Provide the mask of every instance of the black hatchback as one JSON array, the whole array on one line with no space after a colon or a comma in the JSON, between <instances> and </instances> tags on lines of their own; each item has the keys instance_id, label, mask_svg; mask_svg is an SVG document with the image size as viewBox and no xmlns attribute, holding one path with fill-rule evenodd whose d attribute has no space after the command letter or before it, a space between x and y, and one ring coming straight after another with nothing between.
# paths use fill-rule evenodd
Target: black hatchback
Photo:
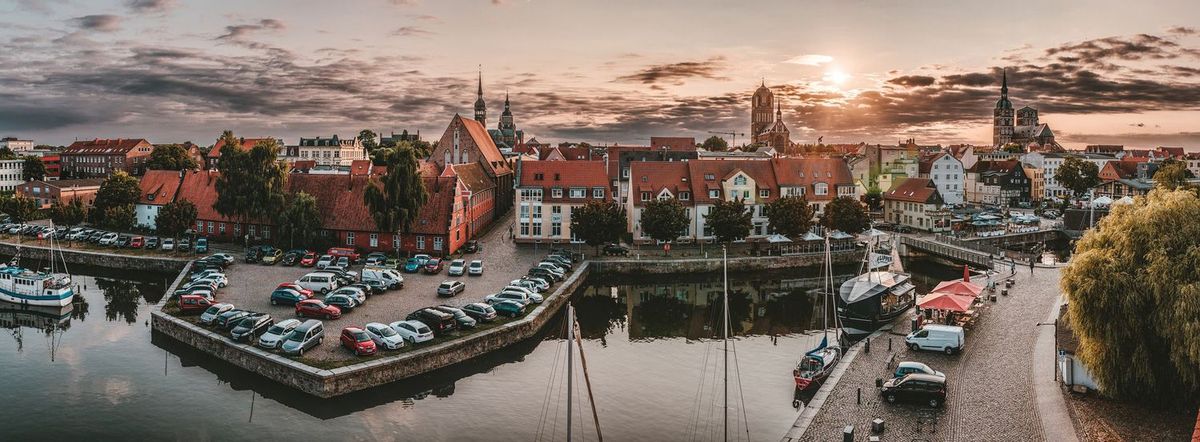
<instances>
[{"instance_id":1,"label":"black hatchback","mask_svg":"<svg viewBox=\"0 0 1200 442\"><path fill-rule=\"evenodd\" d=\"M888 403L895 403L899 401L906 401L918 403L925 403L935 408L941 406L946 398L946 378L927 374L917 373L911 373L904 376L886 381L881 388L881 394Z\"/></svg>"}]
</instances>

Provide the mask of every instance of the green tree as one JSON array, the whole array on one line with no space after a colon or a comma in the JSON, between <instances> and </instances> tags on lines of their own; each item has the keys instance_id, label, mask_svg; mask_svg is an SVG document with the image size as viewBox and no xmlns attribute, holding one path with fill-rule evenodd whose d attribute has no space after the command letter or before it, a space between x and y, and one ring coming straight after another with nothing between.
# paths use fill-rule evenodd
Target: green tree
<instances>
[{"instance_id":1,"label":"green tree","mask_svg":"<svg viewBox=\"0 0 1200 442\"><path fill-rule=\"evenodd\" d=\"M1075 197L1079 197L1085 194L1090 189L1100 184L1099 171L1096 164L1076 157L1068 157L1058 168L1055 174L1054 178L1066 188L1071 191Z\"/></svg>"},{"instance_id":2,"label":"green tree","mask_svg":"<svg viewBox=\"0 0 1200 442\"><path fill-rule=\"evenodd\" d=\"M725 139L722 138L715 135L708 137L702 144L701 147L708 151L721 152L728 150L728 144Z\"/></svg>"},{"instance_id":3,"label":"green tree","mask_svg":"<svg viewBox=\"0 0 1200 442\"><path fill-rule=\"evenodd\" d=\"M661 242L672 242L684 233L690 221L685 208L677 199L669 198L667 199L654 199L646 203L641 215L640 224L643 235L647 236Z\"/></svg>"},{"instance_id":4,"label":"green tree","mask_svg":"<svg viewBox=\"0 0 1200 442\"><path fill-rule=\"evenodd\" d=\"M131 205L123 205L119 206L110 207L104 211L104 218L101 225L108 229L115 230L127 230L133 227L136 220L135 206Z\"/></svg>"},{"instance_id":5,"label":"green tree","mask_svg":"<svg viewBox=\"0 0 1200 442\"><path fill-rule=\"evenodd\" d=\"M865 202L869 210L876 212L882 211L882 190L876 185L872 185L867 191L864 197Z\"/></svg>"},{"instance_id":6,"label":"green tree","mask_svg":"<svg viewBox=\"0 0 1200 442\"><path fill-rule=\"evenodd\" d=\"M777 233L792 238L798 238L810 230L813 224L814 210L805 197L787 196L775 200L766 205L768 219L770 227Z\"/></svg>"},{"instance_id":7,"label":"green tree","mask_svg":"<svg viewBox=\"0 0 1200 442\"><path fill-rule=\"evenodd\" d=\"M134 206L140 198L141 189L138 179L133 177L122 171L117 171L104 180L96 194L93 207L89 212L92 224L103 224L111 209L124 207L128 207L130 213L134 213ZM125 225L124 220L116 220L117 225ZM124 216L124 212L112 212L118 215ZM127 224L132 225L132 221Z\"/></svg>"},{"instance_id":8,"label":"green tree","mask_svg":"<svg viewBox=\"0 0 1200 442\"><path fill-rule=\"evenodd\" d=\"M220 173L215 183L217 198L212 207L221 215L234 219L243 224L256 220L261 221L269 219L271 214L277 213L284 206L287 174L286 166L277 160L279 147L274 139L267 139L259 142L249 150L230 148L223 148L219 159ZM240 142L227 130L223 136L226 146L236 146Z\"/></svg>"},{"instance_id":9,"label":"green tree","mask_svg":"<svg viewBox=\"0 0 1200 442\"><path fill-rule=\"evenodd\" d=\"M277 240L281 245L285 240L288 248L295 248L297 244L308 247L314 246L317 242L322 225L321 220L321 214L315 197L304 192L300 192L288 198L286 208L281 211L276 223L278 233Z\"/></svg>"},{"instance_id":10,"label":"green tree","mask_svg":"<svg viewBox=\"0 0 1200 442\"><path fill-rule=\"evenodd\" d=\"M592 200L577 208L572 211L570 228L573 235L592 247L598 247L602 244L613 242L617 242L626 230L627 220L625 212L620 205L613 201Z\"/></svg>"},{"instance_id":11,"label":"green tree","mask_svg":"<svg viewBox=\"0 0 1200 442\"><path fill-rule=\"evenodd\" d=\"M151 152L146 165L147 169L162 170L189 170L198 168L196 161L192 158L187 150L178 144L168 144L164 145L156 145Z\"/></svg>"},{"instance_id":12,"label":"green tree","mask_svg":"<svg viewBox=\"0 0 1200 442\"><path fill-rule=\"evenodd\" d=\"M9 195L0 200L0 210L9 215L14 223L21 223L33 220L38 208L37 202L33 199L19 195Z\"/></svg>"},{"instance_id":13,"label":"green tree","mask_svg":"<svg viewBox=\"0 0 1200 442\"><path fill-rule=\"evenodd\" d=\"M380 146L377 141L377 134L369 129L363 129L357 137L363 147L367 152L371 152Z\"/></svg>"},{"instance_id":14,"label":"green tree","mask_svg":"<svg viewBox=\"0 0 1200 442\"><path fill-rule=\"evenodd\" d=\"M73 226L82 223L86 218L87 214L87 210L80 199L76 198L71 200L68 204L61 204L57 201L52 205L49 211L52 222L61 226Z\"/></svg>"},{"instance_id":15,"label":"green tree","mask_svg":"<svg viewBox=\"0 0 1200 442\"><path fill-rule=\"evenodd\" d=\"M1192 176L1191 172L1187 170L1186 164L1178 161L1172 161L1168 162L1164 162L1155 173L1153 177L1156 186L1162 188L1169 190L1188 186L1188 181Z\"/></svg>"},{"instance_id":16,"label":"green tree","mask_svg":"<svg viewBox=\"0 0 1200 442\"><path fill-rule=\"evenodd\" d=\"M1158 189L1128 205L1118 205L1078 242L1069 265L1063 272L1060 284L1068 299L1068 321L1079 341L1078 356L1106 395L1118 398L1143 400L1163 404L1195 401L1200 394L1200 273L1200 199L1190 191Z\"/></svg>"},{"instance_id":17,"label":"green tree","mask_svg":"<svg viewBox=\"0 0 1200 442\"><path fill-rule=\"evenodd\" d=\"M752 226L751 208L745 205L741 199L736 199L732 201L716 200L706 216L706 230L712 234L720 242L728 244L733 241L741 239L748 235Z\"/></svg>"},{"instance_id":18,"label":"green tree","mask_svg":"<svg viewBox=\"0 0 1200 442\"><path fill-rule=\"evenodd\" d=\"M378 181L372 181L364 193L364 202L371 211L377 229L381 231L394 232L398 236L403 232L409 231L421 208L426 204L428 197L422 177L418 174L418 161L414 151L410 148L397 148L389 151L381 160L387 171Z\"/></svg>"},{"instance_id":19,"label":"green tree","mask_svg":"<svg viewBox=\"0 0 1200 442\"><path fill-rule=\"evenodd\" d=\"M850 234L856 234L867 229L870 224L870 219L862 204L850 197L843 196L835 199L826 205L822 219L822 225L833 230L838 230Z\"/></svg>"},{"instance_id":20,"label":"green tree","mask_svg":"<svg viewBox=\"0 0 1200 442\"><path fill-rule=\"evenodd\" d=\"M25 180L42 180L46 177L47 171L44 163L40 158L32 156L28 156L24 158L22 171L22 175Z\"/></svg>"},{"instance_id":21,"label":"green tree","mask_svg":"<svg viewBox=\"0 0 1200 442\"><path fill-rule=\"evenodd\" d=\"M8 147L0 147L0 160L7 160L16 159L17 155Z\"/></svg>"},{"instance_id":22,"label":"green tree","mask_svg":"<svg viewBox=\"0 0 1200 442\"><path fill-rule=\"evenodd\" d=\"M196 225L196 220L198 215L198 211L195 205L191 202L187 200L177 200L163 206L158 212L155 219L155 229L157 234L164 237L177 238Z\"/></svg>"},{"instance_id":23,"label":"green tree","mask_svg":"<svg viewBox=\"0 0 1200 442\"><path fill-rule=\"evenodd\" d=\"M1024 146L1018 143L1009 143L1002 147L1003 151L1011 153L1021 154L1027 152Z\"/></svg>"}]
</instances>

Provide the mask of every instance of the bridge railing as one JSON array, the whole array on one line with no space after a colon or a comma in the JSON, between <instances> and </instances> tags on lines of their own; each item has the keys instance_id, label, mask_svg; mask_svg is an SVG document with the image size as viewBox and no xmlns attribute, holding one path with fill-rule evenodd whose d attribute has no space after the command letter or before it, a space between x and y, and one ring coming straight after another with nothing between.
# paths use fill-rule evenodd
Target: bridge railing
<instances>
[{"instance_id":1,"label":"bridge railing","mask_svg":"<svg viewBox=\"0 0 1200 442\"><path fill-rule=\"evenodd\" d=\"M1005 254L1004 250L997 247L977 242L969 241L943 235L936 235L934 241L956 246L975 250L992 255L1001 256Z\"/></svg>"}]
</instances>

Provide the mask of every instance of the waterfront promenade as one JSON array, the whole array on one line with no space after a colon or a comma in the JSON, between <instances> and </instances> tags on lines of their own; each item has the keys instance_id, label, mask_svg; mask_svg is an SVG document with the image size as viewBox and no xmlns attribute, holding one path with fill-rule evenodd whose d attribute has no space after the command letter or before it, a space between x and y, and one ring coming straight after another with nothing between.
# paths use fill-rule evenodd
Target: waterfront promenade
<instances>
[{"instance_id":1,"label":"waterfront promenade","mask_svg":"<svg viewBox=\"0 0 1200 442\"><path fill-rule=\"evenodd\" d=\"M862 351L860 343L856 356L824 398L824 402L806 426L794 428L793 432L783 438L784 442L839 440L846 425L855 426L855 440L868 441L872 419L881 418L886 422L882 440L1009 441L1073 440L1075 432L1069 420L1057 419L1055 404L1038 407L1046 393L1058 395L1057 385L1049 382L1035 388L1035 376L1052 376L1051 372L1035 370L1035 358L1044 357L1049 364L1054 353L1034 353L1042 327L1037 325L1058 302L1060 269L1038 267L1032 276L1028 267L1018 267L1014 287L1008 296L999 296L998 303L986 302L976 326L967 332L967 349L960 354L948 356L940 353L908 350L902 336L910 330L908 324L900 324L891 332L884 332L872 339L870 352ZM874 380L890 378L893 361L922 361L948 377L948 403L936 410L920 404L888 404L879 396ZM856 399L861 388L861 405Z\"/></svg>"}]
</instances>

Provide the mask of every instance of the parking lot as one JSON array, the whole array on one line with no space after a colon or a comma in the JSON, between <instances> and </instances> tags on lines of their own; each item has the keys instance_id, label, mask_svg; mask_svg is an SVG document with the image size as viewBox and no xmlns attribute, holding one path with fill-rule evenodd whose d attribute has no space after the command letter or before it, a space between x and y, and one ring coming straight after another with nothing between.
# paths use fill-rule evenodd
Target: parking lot
<instances>
[{"instance_id":1,"label":"parking lot","mask_svg":"<svg viewBox=\"0 0 1200 442\"><path fill-rule=\"evenodd\" d=\"M362 305L344 314L338 319L324 321L325 339L318 347L306 352L303 359L317 366L340 365L336 362L357 358L350 351L341 347L338 338L342 328L350 326L362 326L370 322L389 323L400 320L416 309L442 304L459 305L480 301L526 273L528 269L546 255L546 249L517 248L506 236L508 230L496 228L480 242L484 250L474 254L466 254L461 257L467 261L478 259L484 261L484 274L480 276L449 276L445 268L438 274L404 273L404 288L372 296ZM270 293L281 282L291 282L316 269L298 266L252 264L244 263L241 256L236 256L238 260L225 271L230 283L216 297L218 302L231 303L240 309L269 313L276 321L295 317L293 306L271 306ZM438 298L436 288L441 282L456 279L466 282L465 292L452 298ZM361 273L363 265L353 265L350 270Z\"/></svg>"}]
</instances>

